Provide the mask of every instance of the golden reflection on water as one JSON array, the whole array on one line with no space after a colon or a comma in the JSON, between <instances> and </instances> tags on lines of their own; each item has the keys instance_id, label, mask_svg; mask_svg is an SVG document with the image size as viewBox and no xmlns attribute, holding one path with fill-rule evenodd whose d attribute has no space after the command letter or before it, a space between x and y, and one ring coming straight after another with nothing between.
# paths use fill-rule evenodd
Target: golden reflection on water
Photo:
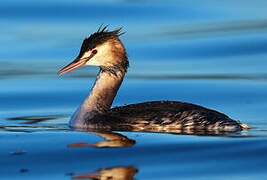
<instances>
[{"instance_id":1,"label":"golden reflection on water","mask_svg":"<svg viewBox=\"0 0 267 180\"><path fill-rule=\"evenodd\" d=\"M68 147L87 147L104 148L114 148L125 147L129 147L133 146L136 142L135 140L129 139L129 138L118 133L110 132L95 132L91 131L93 132L89 132L87 133L99 135L100 137L104 138L105 141L101 141L94 144L80 143L73 143L68 145Z\"/></svg>"},{"instance_id":2,"label":"golden reflection on water","mask_svg":"<svg viewBox=\"0 0 267 180\"><path fill-rule=\"evenodd\" d=\"M78 175L73 176L72 179L87 179L104 180L112 179L113 180L133 180L134 178L134 176L138 171L135 167L131 166L127 167L118 167L102 169L97 170L97 171L84 174Z\"/></svg>"}]
</instances>

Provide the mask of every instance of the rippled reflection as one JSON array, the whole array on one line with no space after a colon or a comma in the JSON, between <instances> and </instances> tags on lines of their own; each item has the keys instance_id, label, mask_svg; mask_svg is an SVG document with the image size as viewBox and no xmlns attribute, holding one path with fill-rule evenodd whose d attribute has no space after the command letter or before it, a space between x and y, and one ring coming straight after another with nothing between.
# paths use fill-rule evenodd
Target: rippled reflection
<instances>
[{"instance_id":1,"label":"rippled reflection","mask_svg":"<svg viewBox=\"0 0 267 180\"><path fill-rule=\"evenodd\" d=\"M105 139L105 141L101 141L94 144L80 143L73 143L68 145L68 147L87 147L104 148L109 148L126 147L130 147L134 145L136 143L135 140L129 139L129 138L118 133L110 132L95 132L91 131L93 132L89 132L87 133L99 135L101 137Z\"/></svg>"},{"instance_id":2,"label":"rippled reflection","mask_svg":"<svg viewBox=\"0 0 267 180\"><path fill-rule=\"evenodd\" d=\"M97 170L97 171L84 174L76 175L71 178L73 179L88 179L105 180L111 179L116 180L132 180L134 179L134 175L139 171L134 167L130 166L131 167L119 167L109 168Z\"/></svg>"}]
</instances>

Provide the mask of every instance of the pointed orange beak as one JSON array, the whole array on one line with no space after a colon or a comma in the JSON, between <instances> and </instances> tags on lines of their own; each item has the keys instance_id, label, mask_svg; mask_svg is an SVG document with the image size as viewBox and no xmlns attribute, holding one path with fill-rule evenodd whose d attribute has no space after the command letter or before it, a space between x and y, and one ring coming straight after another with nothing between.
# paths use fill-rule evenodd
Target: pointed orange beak
<instances>
[{"instance_id":1,"label":"pointed orange beak","mask_svg":"<svg viewBox=\"0 0 267 180\"><path fill-rule=\"evenodd\" d=\"M91 58L89 57L81 59L76 59L72 62L63 68L58 72L58 75L60 75L74 70L86 64L86 62Z\"/></svg>"}]
</instances>

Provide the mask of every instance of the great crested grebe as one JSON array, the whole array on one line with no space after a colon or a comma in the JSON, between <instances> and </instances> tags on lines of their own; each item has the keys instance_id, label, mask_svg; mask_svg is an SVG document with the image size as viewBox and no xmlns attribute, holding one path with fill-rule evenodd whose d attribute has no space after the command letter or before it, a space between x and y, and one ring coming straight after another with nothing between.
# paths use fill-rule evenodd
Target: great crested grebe
<instances>
[{"instance_id":1,"label":"great crested grebe","mask_svg":"<svg viewBox=\"0 0 267 180\"><path fill-rule=\"evenodd\" d=\"M78 57L72 62L58 72L58 74L63 74L71 71L85 65L99 66L100 70L93 88L88 96L72 117L70 121L70 126L75 128L98 129L114 129L118 130L122 127L130 130L164 132L175 129L186 130L190 129L207 131L211 130L231 132L248 128L248 126L233 120L224 114L196 105L182 102L172 101L158 101L133 104L119 107L111 108L112 103L127 71L129 64L125 48L119 38L121 34L121 28L109 32L106 25L104 28L99 28L98 30L83 41Z\"/></svg>"}]
</instances>

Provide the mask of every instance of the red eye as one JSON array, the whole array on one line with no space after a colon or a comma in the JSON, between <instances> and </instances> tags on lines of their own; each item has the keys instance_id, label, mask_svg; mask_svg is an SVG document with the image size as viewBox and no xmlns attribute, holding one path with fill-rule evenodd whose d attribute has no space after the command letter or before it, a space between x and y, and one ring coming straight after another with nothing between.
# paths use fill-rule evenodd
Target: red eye
<instances>
[{"instance_id":1,"label":"red eye","mask_svg":"<svg viewBox=\"0 0 267 180\"><path fill-rule=\"evenodd\" d=\"M93 55L97 54L97 50L95 48L93 51L92 49L92 54L95 54Z\"/></svg>"}]
</instances>

